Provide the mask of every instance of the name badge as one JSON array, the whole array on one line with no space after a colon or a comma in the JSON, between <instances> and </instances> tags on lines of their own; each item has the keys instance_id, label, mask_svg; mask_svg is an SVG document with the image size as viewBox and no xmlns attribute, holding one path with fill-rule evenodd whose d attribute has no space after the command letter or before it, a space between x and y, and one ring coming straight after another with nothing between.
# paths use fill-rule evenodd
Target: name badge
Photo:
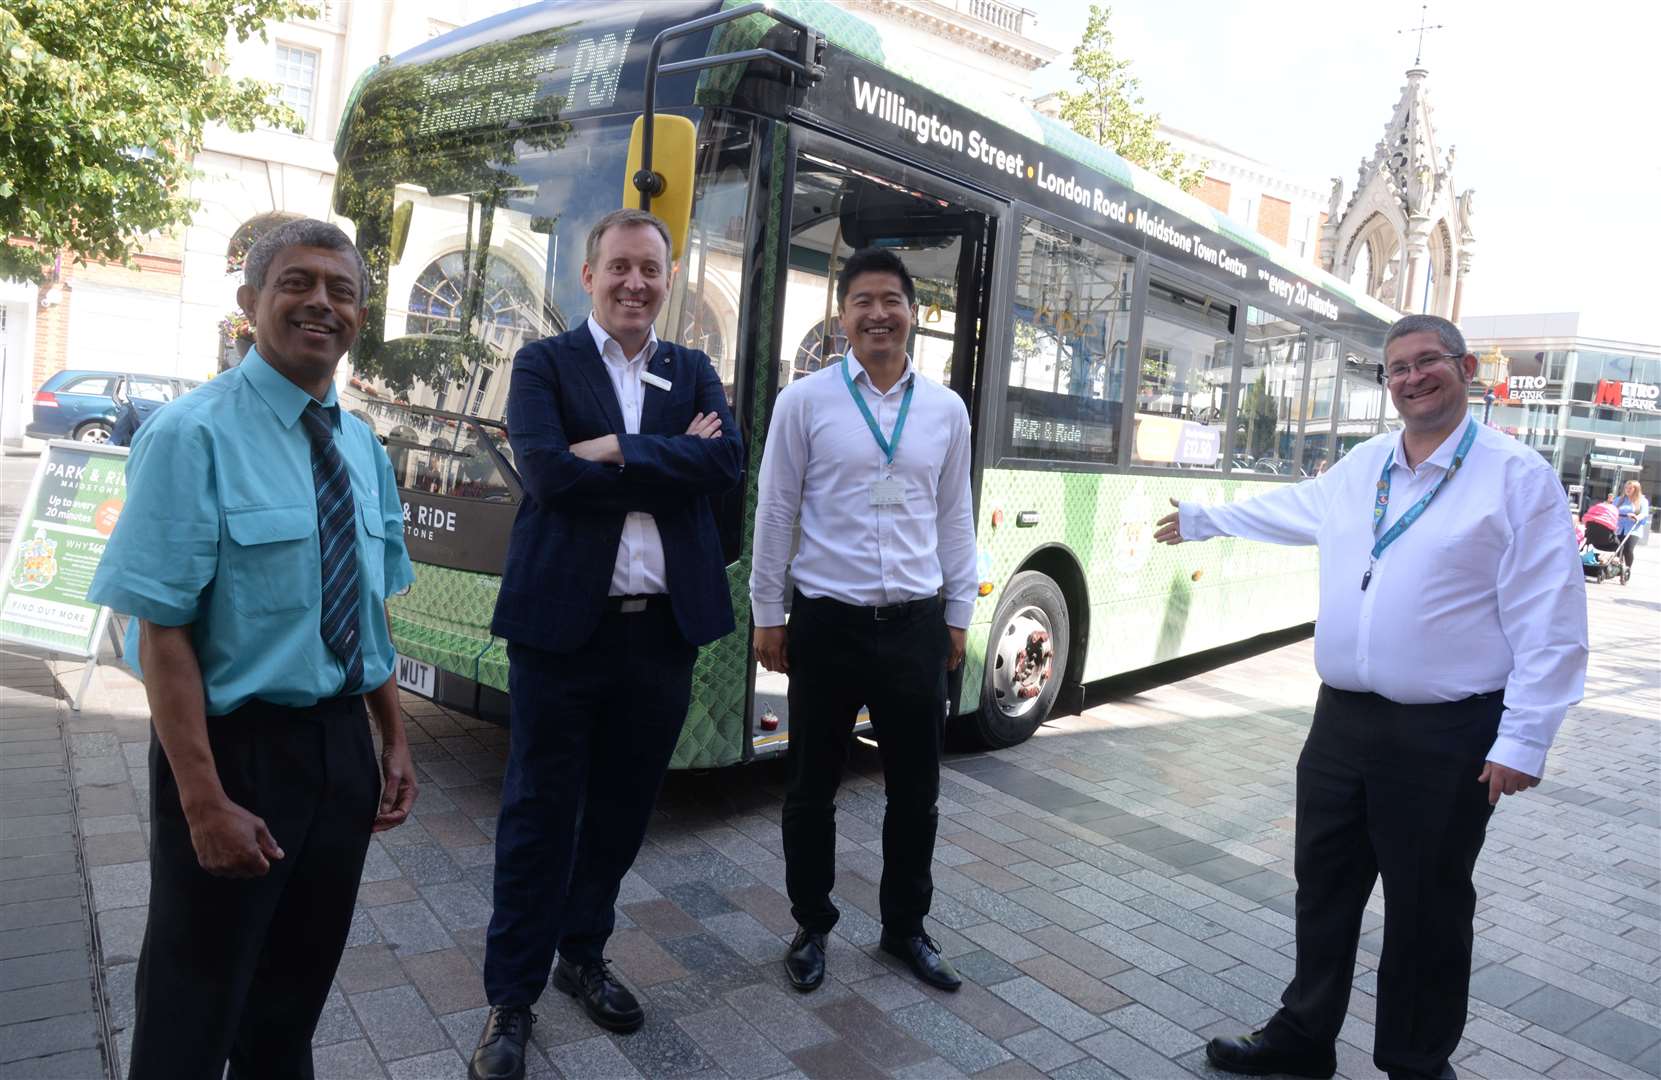
<instances>
[{"instance_id":1,"label":"name badge","mask_svg":"<svg viewBox=\"0 0 1661 1080\"><path fill-rule=\"evenodd\" d=\"M904 504L906 496L906 490L904 482L891 476L873 482L869 489L869 506L890 506Z\"/></svg>"},{"instance_id":2,"label":"name badge","mask_svg":"<svg viewBox=\"0 0 1661 1080\"><path fill-rule=\"evenodd\" d=\"M672 385L670 381L649 372L643 371L641 374L642 381L663 391L669 391Z\"/></svg>"}]
</instances>

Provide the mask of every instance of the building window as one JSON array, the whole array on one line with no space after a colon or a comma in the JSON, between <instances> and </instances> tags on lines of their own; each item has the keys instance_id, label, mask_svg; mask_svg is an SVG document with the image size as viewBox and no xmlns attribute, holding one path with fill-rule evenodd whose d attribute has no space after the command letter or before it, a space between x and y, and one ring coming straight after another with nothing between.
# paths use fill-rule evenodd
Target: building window
<instances>
[{"instance_id":1,"label":"building window","mask_svg":"<svg viewBox=\"0 0 1661 1080\"><path fill-rule=\"evenodd\" d=\"M300 117L306 130L311 129L318 57L315 51L279 44L276 48L275 80L279 88L279 100L293 109Z\"/></svg>"}]
</instances>

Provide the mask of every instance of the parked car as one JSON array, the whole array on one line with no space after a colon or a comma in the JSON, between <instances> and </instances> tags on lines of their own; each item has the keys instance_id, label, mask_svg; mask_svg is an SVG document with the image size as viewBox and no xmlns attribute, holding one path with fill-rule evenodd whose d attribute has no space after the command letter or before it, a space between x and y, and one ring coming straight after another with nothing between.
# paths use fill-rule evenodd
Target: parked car
<instances>
[{"instance_id":1,"label":"parked car","mask_svg":"<svg viewBox=\"0 0 1661 1080\"><path fill-rule=\"evenodd\" d=\"M199 385L199 381L169 376L86 370L66 370L55 373L44 382L34 397L32 423L25 428L25 435L38 439L70 439L98 443L108 442L122 407L129 402L133 404L140 420L161 405Z\"/></svg>"}]
</instances>

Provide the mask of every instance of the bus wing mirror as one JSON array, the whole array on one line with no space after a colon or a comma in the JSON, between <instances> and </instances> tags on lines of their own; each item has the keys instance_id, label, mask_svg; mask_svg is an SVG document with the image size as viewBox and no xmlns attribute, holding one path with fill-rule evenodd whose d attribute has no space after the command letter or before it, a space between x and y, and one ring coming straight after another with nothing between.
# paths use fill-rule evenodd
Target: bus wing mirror
<instances>
[{"instance_id":1,"label":"bus wing mirror","mask_svg":"<svg viewBox=\"0 0 1661 1080\"><path fill-rule=\"evenodd\" d=\"M633 126L623 185L622 207L641 208L643 203L668 226L672 242L671 260L678 260L683 253L690 220L697 130L691 120L683 116L654 115L650 171L641 177L646 117L637 117ZM642 185L656 190L642 192Z\"/></svg>"}]
</instances>

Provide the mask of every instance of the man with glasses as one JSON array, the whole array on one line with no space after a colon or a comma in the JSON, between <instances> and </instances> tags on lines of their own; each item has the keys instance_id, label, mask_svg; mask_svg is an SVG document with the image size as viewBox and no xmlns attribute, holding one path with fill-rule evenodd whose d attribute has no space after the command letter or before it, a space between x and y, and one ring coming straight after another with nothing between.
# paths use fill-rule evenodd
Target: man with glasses
<instances>
[{"instance_id":1,"label":"man with glasses","mask_svg":"<svg viewBox=\"0 0 1661 1080\"><path fill-rule=\"evenodd\" d=\"M1346 1014L1364 905L1381 875L1386 889L1385 936L1378 978L1374 1064L1393 1078L1455 1076L1448 1059L1462 1035L1468 997L1475 902L1472 872L1498 799L1536 786L1564 713L1582 694L1588 652L1584 587L1561 484L1550 465L1531 449L1470 417L1467 391L1478 362L1453 324L1436 316L1411 314L1386 333L1384 373L1403 426L1360 445L1320 476L1232 506L1185 503L1159 521L1155 539L1171 544L1223 535L1320 548L1320 604L1314 647L1322 685L1297 773L1295 864L1296 969L1278 1012L1256 1033L1210 1040L1210 1064L1233 1073L1330 1077L1335 1071L1335 1042Z\"/></svg>"}]
</instances>

